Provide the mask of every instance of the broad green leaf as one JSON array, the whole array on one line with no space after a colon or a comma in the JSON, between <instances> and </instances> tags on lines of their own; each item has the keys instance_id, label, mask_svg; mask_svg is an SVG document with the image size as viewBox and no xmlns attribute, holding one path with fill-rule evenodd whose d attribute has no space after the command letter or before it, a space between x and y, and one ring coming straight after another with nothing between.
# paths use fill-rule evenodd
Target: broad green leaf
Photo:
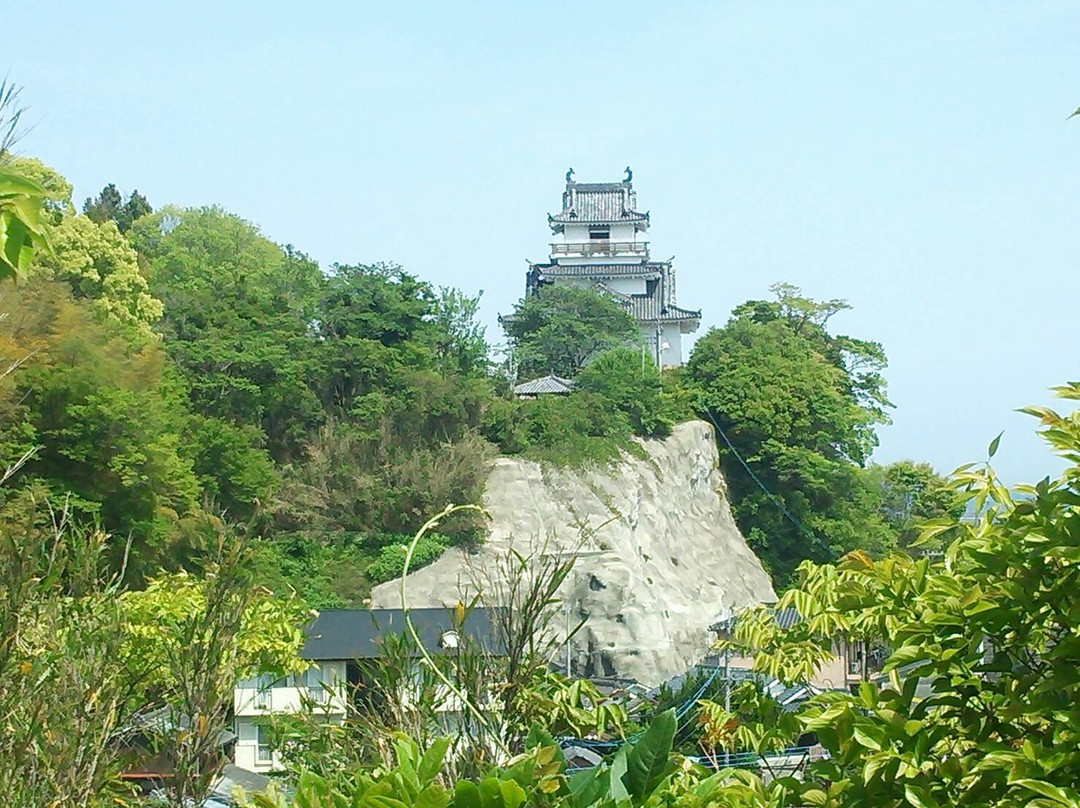
<instances>
[{"instance_id":1,"label":"broad green leaf","mask_svg":"<svg viewBox=\"0 0 1080 808\"><path fill-rule=\"evenodd\" d=\"M475 783L467 780L459 780L455 785L452 805L456 808L484 808L479 789Z\"/></svg>"},{"instance_id":2,"label":"broad green leaf","mask_svg":"<svg viewBox=\"0 0 1080 808\"><path fill-rule=\"evenodd\" d=\"M1019 779L1011 782L1012 785L1019 786L1035 792L1057 804L1074 808L1080 804L1080 794L1073 790L1059 787L1041 780L1031 779Z\"/></svg>"},{"instance_id":3,"label":"broad green leaf","mask_svg":"<svg viewBox=\"0 0 1080 808\"><path fill-rule=\"evenodd\" d=\"M939 804L932 796L926 787L912 783L905 784L905 796L908 802L916 808L939 808Z\"/></svg>"},{"instance_id":4,"label":"broad green leaf","mask_svg":"<svg viewBox=\"0 0 1080 808\"><path fill-rule=\"evenodd\" d=\"M434 741L422 757L417 768L417 773L421 784L426 785L430 783L438 776L451 739L447 736L440 736Z\"/></svg>"},{"instance_id":5,"label":"broad green leaf","mask_svg":"<svg viewBox=\"0 0 1080 808\"><path fill-rule=\"evenodd\" d=\"M622 777L628 791L635 799L642 800L649 796L663 778L671 772L670 756L677 725L674 710L668 710L657 717L630 750L626 758L626 774Z\"/></svg>"}]
</instances>

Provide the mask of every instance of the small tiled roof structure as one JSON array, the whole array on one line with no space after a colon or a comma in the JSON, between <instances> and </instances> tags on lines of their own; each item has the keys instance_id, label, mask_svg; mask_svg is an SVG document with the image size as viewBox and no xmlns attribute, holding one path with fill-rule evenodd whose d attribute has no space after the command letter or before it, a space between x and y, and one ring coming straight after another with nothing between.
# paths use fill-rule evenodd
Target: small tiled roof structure
<instances>
[{"instance_id":1,"label":"small tiled roof structure","mask_svg":"<svg viewBox=\"0 0 1080 808\"><path fill-rule=\"evenodd\" d=\"M701 311L684 309L670 302L665 302L664 295L626 295L615 291L600 283L597 288L618 300L630 316L640 322L699 322L701 317Z\"/></svg>"},{"instance_id":2,"label":"small tiled roof structure","mask_svg":"<svg viewBox=\"0 0 1080 808\"><path fill-rule=\"evenodd\" d=\"M374 658L379 655L383 638L390 635L408 636L404 610L398 609L335 609L322 611L305 632L306 640L300 654L301 658L314 661L327 660L353 660ZM432 653L442 653L450 646L447 636L458 631L451 608L418 608L409 610L409 616L425 649ZM461 634L478 643L487 653L498 653L499 643L491 609L476 608L469 611L460 630Z\"/></svg>"},{"instance_id":3,"label":"small tiled roof structure","mask_svg":"<svg viewBox=\"0 0 1080 808\"><path fill-rule=\"evenodd\" d=\"M568 394L573 390L574 384L572 380L563 378L552 374L541 378L535 379L516 385L513 389L514 394L520 397L532 397L545 394L562 395Z\"/></svg>"},{"instance_id":4,"label":"small tiled roof structure","mask_svg":"<svg viewBox=\"0 0 1080 808\"><path fill-rule=\"evenodd\" d=\"M773 608L769 610L781 630L789 630L805 618L794 608L789 607L781 609ZM709 628L715 632L732 632L737 622L737 615L731 615L712 624Z\"/></svg>"},{"instance_id":5,"label":"small tiled roof structure","mask_svg":"<svg viewBox=\"0 0 1080 808\"><path fill-rule=\"evenodd\" d=\"M566 224L608 225L632 222L637 230L647 230L649 222L649 213L636 211L636 195L630 182L604 183L578 183L570 181L563 195L563 210L556 214L549 214L549 224L553 233L562 232Z\"/></svg>"},{"instance_id":6,"label":"small tiled roof structure","mask_svg":"<svg viewBox=\"0 0 1080 808\"><path fill-rule=\"evenodd\" d=\"M599 278L645 278L650 279L659 278L668 264L664 262L653 261L639 262L633 263L587 264L530 263L530 271L537 271L547 280L570 277Z\"/></svg>"}]
</instances>

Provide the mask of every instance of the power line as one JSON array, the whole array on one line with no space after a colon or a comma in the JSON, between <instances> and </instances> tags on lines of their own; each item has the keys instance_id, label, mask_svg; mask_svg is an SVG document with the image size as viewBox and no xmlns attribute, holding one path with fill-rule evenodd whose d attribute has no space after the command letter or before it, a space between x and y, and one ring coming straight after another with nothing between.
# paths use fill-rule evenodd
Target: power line
<instances>
[{"instance_id":1,"label":"power line","mask_svg":"<svg viewBox=\"0 0 1080 808\"><path fill-rule=\"evenodd\" d=\"M724 432L708 407L703 407L704 411L724 443L752 479L788 520L803 534L816 542L819 538L801 523L788 509L780 498L776 496L754 472L747 463Z\"/></svg>"}]
</instances>

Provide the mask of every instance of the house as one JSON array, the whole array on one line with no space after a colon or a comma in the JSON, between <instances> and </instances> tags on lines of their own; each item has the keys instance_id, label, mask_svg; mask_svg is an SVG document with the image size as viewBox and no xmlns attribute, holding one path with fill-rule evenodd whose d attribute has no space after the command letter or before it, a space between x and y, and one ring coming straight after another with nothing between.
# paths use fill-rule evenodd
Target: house
<instances>
[{"instance_id":1,"label":"house","mask_svg":"<svg viewBox=\"0 0 1080 808\"><path fill-rule=\"evenodd\" d=\"M540 294L545 284L564 283L595 289L615 300L638 324L644 345L660 368L682 365L681 336L696 331L700 325L702 312L677 306L674 260L656 261L650 258L649 242L642 239L650 225L650 213L639 211L631 173L628 167L623 182L579 183L573 179L573 170L568 172L560 212L548 215L548 224L554 239L547 262L529 262L526 280L526 296Z\"/></svg>"},{"instance_id":2,"label":"house","mask_svg":"<svg viewBox=\"0 0 1080 808\"><path fill-rule=\"evenodd\" d=\"M867 648L861 643L851 643L839 638L833 642L832 659L819 667L810 681L804 684L820 690L849 689L880 670L884 658L879 649ZM781 630L788 630L804 619L795 608L771 609L773 616ZM754 657L731 651L719 658L718 663L736 669L753 670ZM728 639L733 635L738 615L732 615L716 621L709 628L716 634L718 640Z\"/></svg>"},{"instance_id":3,"label":"house","mask_svg":"<svg viewBox=\"0 0 1080 808\"><path fill-rule=\"evenodd\" d=\"M342 723L348 714L352 701L363 696L366 672L380 654L386 637L407 635L405 612L400 609L340 609L323 611L305 630L306 640L299 656L311 664L304 673L278 679L265 675L240 681L234 689L235 743L235 764L241 768L253 772L272 771L277 764L264 719L269 716L310 710L326 722ZM462 624L458 626L452 608L409 609L409 616L425 650L432 655L447 653L460 646L463 636L496 654L500 646L493 613L485 608L468 611Z\"/></svg>"}]
</instances>

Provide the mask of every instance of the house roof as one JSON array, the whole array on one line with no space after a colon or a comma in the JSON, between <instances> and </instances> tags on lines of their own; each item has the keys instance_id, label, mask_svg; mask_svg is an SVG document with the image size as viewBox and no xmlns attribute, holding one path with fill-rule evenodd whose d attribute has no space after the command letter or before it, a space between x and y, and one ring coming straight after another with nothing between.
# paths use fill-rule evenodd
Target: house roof
<instances>
[{"instance_id":1,"label":"house roof","mask_svg":"<svg viewBox=\"0 0 1080 808\"><path fill-rule=\"evenodd\" d=\"M349 660L373 658L379 655L383 638L389 635L407 636L405 613L403 609L339 609L322 611L305 632L307 638L300 657L310 660ZM443 653L447 647L445 639L448 633L456 631L452 609L442 608L409 609L409 616L423 646L429 653ZM468 612L461 630L464 635L477 643L486 651L497 653L500 645L490 609L475 608Z\"/></svg>"},{"instance_id":2,"label":"house roof","mask_svg":"<svg viewBox=\"0 0 1080 808\"><path fill-rule=\"evenodd\" d=\"M233 799L237 788L242 788L247 794L262 793L266 791L272 781L268 776L243 769L231 763L227 763L223 767L218 777L214 782L211 788L211 793L219 797L225 805L234 805Z\"/></svg>"},{"instance_id":3,"label":"house roof","mask_svg":"<svg viewBox=\"0 0 1080 808\"><path fill-rule=\"evenodd\" d=\"M549 215L549 224L554 232L561 232L565 224L603 224L634 223L637 229L647 229L650 215L636 210L636 194L629 182L604 183L578 183L570 182L563 195L563 210L556 214Z\"/></svg>"},{"instance_id":4,"label":"house roof","mask_svg":"<svg viewBox=\"0 0 1080 808\"><path fill-rule=\"evenodd\" d=\"M773 608L769 610L781 630L788 630L805 619L796 609L791 607L781 609ZM737 622L737 615L732 615L721 619L709 626L710 630L718 632L725 631L731 632Z\"/></svg>"},{"instance_id":5,"label":"house roof","mask_svg":"<svg viewBox=\"0 0 1080 808\"><path fill-rule=\"evenodd\" d=\"M701 311L688 310L669 302L665 302L663 294L643 295L627 295L614 290L600 282L598 288L622 303L626 311L637 321L674 322L699 322L701 317Z\"/></svg>"},{"instance_id":6,"label":"house roof","mask_svg":"<svg viewBox=\"0 0 1080 808\"><path fill-rule=\"evenodd\" d=\"M648 261L640 261L633 263L584 264L544 263L531 265L530 270L539 272L544 278L575 277L606 278L616 278L635 277L654 278L659 276L668 264L664 262Z\"/></svg>"},{"instance_id":7,"label":"house roof","mask_svg":"<svg viewBox=\"0 0 1080 808\"><path fill-rule=\"evenodd\" d=\"M524 396L546 394L569 394L574 388L574 381L553 375L549 375L544 377L532 380L516 385L513 389L515 395Z\"/></svg>"}]
</instances>

